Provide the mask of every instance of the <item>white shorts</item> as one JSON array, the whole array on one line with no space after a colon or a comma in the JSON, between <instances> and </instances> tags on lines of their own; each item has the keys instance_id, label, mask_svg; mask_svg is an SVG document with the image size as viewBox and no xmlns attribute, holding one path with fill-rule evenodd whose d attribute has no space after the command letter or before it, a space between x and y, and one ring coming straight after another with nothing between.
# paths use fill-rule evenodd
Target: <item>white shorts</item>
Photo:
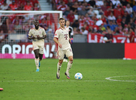
<instances>
[{"instance_id":1,"label":"white shorts","mask_svg":"<svg viewBox=\"0 0 136 100\"><path fill-rule=\"evenodd\" d=\"M58 50L57 55L58 53L58 59L60 60L64 59L64 55L65 53L67 58L68 57L73 56L73 53L71 48L64 50Z\"/></svg>"},{"instance_id":2,"label":"white shorts","mask_svg":"<svg viewBox=\"0 0 136 100\"><path fill-rule=\"evenodd\" d=\"M43 52L44 48L44 44L43 41L39 41L37 42L33 42L33 50L39 49L39 53L41 54L45 53Z\"/></svg>"}]
</instances>

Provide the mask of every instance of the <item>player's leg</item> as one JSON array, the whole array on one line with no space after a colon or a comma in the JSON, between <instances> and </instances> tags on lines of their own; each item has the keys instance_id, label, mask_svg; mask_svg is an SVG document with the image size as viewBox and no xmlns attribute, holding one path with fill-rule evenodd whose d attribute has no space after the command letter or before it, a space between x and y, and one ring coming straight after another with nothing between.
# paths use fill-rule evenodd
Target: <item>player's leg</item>
<instances>
[{"instance_id":1,"label":"player's leg","mask_svg":"<svg viewBox=\"0 0 136 100\"><path fill-rule=\"evenodd\" d=\"M68 49L66 53L67 56L69 60L67 66L67 68L65 74L66 75L68 79L70 79L69 70L71 69L73 61L73 54L72 49Z\"/></svg>"},{"instance_id":2,"label":"player's leg","mask_svg":"<svg viewBox=\"0 0 136 100\"><path fill-rule=\"evenodd\" d=\"M39 46L39 68L41 64L40 63L41 59L42 61L43 55L44 45L45 44L41 42Z\"/></svg>"},{"instance_id":3,"label":"player's leg","mask_svg":"<svg viewBox=\"0 0 136 100\"><path fill-rule=\"evenodd\" d=\"M34 49L35 59L36 71L37 72L39 72L39 49L36 49L35 51Z\"/></svg>"},{"instance_id":4,"label":"player's leg","mask_svg":"<svg viewBox=\"0 0 136 100\"><path fill-rule=\"evenodd\" d=\"M57 71L56 78L59 79L60 77L60 71L62 63L63 63L64 53L62 50L60 50L57 52L59 61L57 64Z\"/></svg>"},{"instance_id":5,"label":"player's leg","mask_svg":"<svg viewBox=\"0 0 136 100\"><path fill-rule=\"evenodd\" d=\"M39 68L40 66L40 61L42 60L43 56L44 55L39 53Z\"/></svg>"}]
</instances>

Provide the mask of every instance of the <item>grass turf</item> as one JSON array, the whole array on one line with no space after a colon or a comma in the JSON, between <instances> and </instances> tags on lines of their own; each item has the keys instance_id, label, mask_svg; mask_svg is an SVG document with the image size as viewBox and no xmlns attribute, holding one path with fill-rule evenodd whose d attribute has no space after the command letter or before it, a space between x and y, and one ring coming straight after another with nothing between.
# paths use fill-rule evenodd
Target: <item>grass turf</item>
<instances>
[{"instance_id":1,"label":"grass turf","mask_svg":"<svg viewBox=\"0 0 136 100\"><path fill-rule=\"evenodd\" d=\"M63 63L62 67L61 68L61 72L60 79L56 79L56 67L58 60L56 59L43 59L41 62L40 72L36 72L36 68L33 59L0 59L0 87L4 89L4 91L0 91L0 100L136 100L136 61L134 60L111 59L74 59L74 62L70 72L71 79L67 79L63 72L65 72L67 63ZM81 80L75 80L73 75L77 72L81 72L83 75L83 79ZM107 77L111 77L113 80L106 80Z\"/></svg>"}]
</instances>

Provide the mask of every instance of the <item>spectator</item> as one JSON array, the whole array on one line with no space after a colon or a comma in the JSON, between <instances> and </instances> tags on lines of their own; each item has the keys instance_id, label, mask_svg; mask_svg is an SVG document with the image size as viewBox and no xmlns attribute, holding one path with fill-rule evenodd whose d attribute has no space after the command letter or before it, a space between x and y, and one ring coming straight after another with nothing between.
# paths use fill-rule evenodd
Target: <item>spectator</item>
<instances>
[{"instance_id":1,"label":"spectator","mask_svg":"<svg viewBox=\"0 0 136 100\"><path fill-rule=\"evenodd\" d=\"M107 6L110 6L112 2L110 1L112 0L106 0L107 4Z\"/></svg>"},{"instance_id":2,"label":"spectator","mask_svg":"<svg viewBox=\"0 0 136 100\"><path fill-rule=\"evenodd\" d=\"M38 3L35 3L33 9L34 10L41 10L40 5L39 7Z\"/></svg>"},{"instance_id":3,"label":"spectator","mask_svg":"<svg viewBox=\"0 0 136 100\"><path fill-rule=\"evenodd\" d=\"M124 29L126 22L126 18L123 18L121 24L121 25Z\"/></svg>"},{"instance_id":4,"label":"spectator","mask_svg":"<svg viewBox=\"0 0 136 100\"><path fill-rule=\"evenodd\" d=\"M81 33L80 29L78 29L74 28L73 31L74 31L74 35L79 35L77 34L82 35L82 31Z\"/></svg>"},{"instance_id":5,"label":"spectator","mask_svg":"<svg viewBox=\"0 0 136 100\"><path fill-rule=\"evenodd\" d=\"M104 5L104 2L101 0L97 0L96 2L96 6L99 7Z\"/></svg>"},{"instance_id":6,"label":"spectator","mask_svg":"<svg viewBox=\"0 0 136 100\"><path fill-rule=\"evenodd\" d=\"M78 2L78 6L77 10L80 11L82 10L82 6L83 6L81 2Z\"/></svg>"},{"instance_id":7,"label":"spectator","mask_svg":"<svg viewBox=\"0 0 136 100\"><path fill-rule=\"evenodd\" d=\"M9 9L13 10L17 10L18 8L18 7L14 0L11 2L13 3L9 5Z\"/></svg>"},{"instance_id":8,"label":"spectator","mask_svg":"<svg viewBox=\"0 0 136 100\"><path fill-rule=\"evenodd\" d=\"M88 11L90 7L86 1L85 3L84 1L83 6L85 6L85 10Z\"/></svg>"},{"instance_id":9,"label":"spectator","mask_svg":"<svg viewBox=\"0 0 136 100\"><path fill-rule=\"evenodd\" d=\"M107 33L103 36L107 38L108 39L104 39L105 43L112 43L113 37L113 31L109 28L111 27L107 26Z\"/></svg>"},{"instance_id":10,"label":"spectator","mask_svg":"<svg viewBox=\"0 0 136 100\"><path fill-rule=\"evenodd\" d=\"M76 19L72 25L73 28L79 28L79 21L77 20Z\"/></svg>"},{"instance_id":11,"label":"spectator","mask_svg":"<svg viewBox=\"0 0 136 100\"><path fill-rule=\"evenodd\" d=\"M83 6L81 11L78 12L79 15L84 15L88 12L85 10L85 6Z\"/></svg>"},{"instance_id":12,"label":"spectator","mask_svg":"<svg viewBox=\"0 0 136 100\"><path fill-rule=\"evenodd\" d=\"M54 35L52 29L48 29L47 33L46 37L47 35L47 42L48 42L52 44L55 42L53 41Z\"/></svg>"},{"instance_id":13,"label":"spectator","mask_svg":"<svg viewBox=\"0 0 136 100\"><path fill-rule=\"evenodd\" d=\"M118 7L116 6L122 3L118 0L111 0L115 8L116 7Z\"/></svg>"},{"instance_id":14,"label":"spectator","mask_svg":"<svg viewBox=\"0 0 136 100\"><path fill-rule=\"evenodd\" d=\"M73 1L71 0L69 0L68 4L67 4L70 8L70 10L73 4Z\"/></svg>"},{"instance_id":15,"label":"spectator","mask_svg":"<svg viewBox=\"0 0 136 100\"><path fill-rule=\"evenodd\" d=\"M71 8L67 7L63 14L65 17L70 13L70 9Z\"/></svg>"},{"instance_id":16,"label":"spectator","mask_svg":"<svg viewBox=\"0 0 136 100\"><path fill-rule=\"evenodd\" d=\"M103 21L103 24L106 24L106 16L104 14L101 16L101 20Z\"/></svg>"},{"instance_id":17,"label":"spectator","mask_svg":"<svg viewBox=\"0 0 136 100\"><path fill-rule=\"evenodd\" d=\"M123 16L124 15L124 11L119 4L113 11L114 12L114 16L117 18L119 16Z\"/></svg>"},{"instance_id":18,"label":"spectator","mask_svg":"<svg viewBox=\"0 0 136 100\"><path fill-rule=\"evenodd\" d=\"M90 7L89 11L88 9L88 14L90 18L93 16L94 16L93 7Z\"/></svg>"},{"instance_id":19,"label":"spectator","mask_svg":"<svg viewBox=\"0 0 136 100\"><path fill-rule=\"evenodd\" d=\"M48 14L46 22L48 27L50 26L52 29L52 22L49 15Z\"/></svg>"},{"instance_id":20,"label":"spectator","mask_svg":"<svg viewBox=\"0 0 136 100\"><path fill-rule=\"evenodd\" d=\"M31 0L32 2L32 6L34 7L36 3L38 7L40 10L41 8L40 4L38 0ZM28 0L28 1L29 1L30 0Z\"/></svg>"},{"instance_id":21,"label":"spectator","mask_svg":"<svg viewBox=\"0 0 136 100\"><path fill-rule=\"evenodd\" d=\"M8 7L11 3L12 5L12 0L6 0L6 2L8 5Z\"/></svg>"},{"instance_id":22,"label":"spectator","mask_svg":"<svg viewBox=\"0 0 136 100\"><path fill-rule=\"evenodd\" d=\"M0 0L0 6L4 4L4 0Z\"/></svg>"},{"instance_id":23,"label":"spectator","mask_svg":"<svg viewBox=\"0 0 136 100\"><path fill-rule=\"evenodd\" d=\"M40 24L39 25L46 30L47 30L48 26L47 27L47 23L44 22L46 22L45 19L42 19Z\"/></svg>"},{"instance_id":24,"label":"spectator","mask_svg":"<svg viewBox=\"0 0 136 100\"><path fill-rule=\"evenodd\" d=\"M133 11L136 12L136 5L133 6Z\"/></svg>"},{"instance_id":25,"label":"spectator","mask_svg":"<svg viewBox=\"0 0 136 100\"><path fill-rule=\"evenodd\" d=\"M4 15L1 17L1 23L0 21L1 25L0 27L1 29L4 33L8 33L9 25L9 19L6 15L2 14Z\"/></svg>"},{"instance_id":26,"label":"spectator","mask_svg":"<svg viewBox=\"0 0 136 100\"><path fill-rule=\"evenodd\" d=\"M86 31L84 27L82 27L81 30L82 35L87 35L88 33L87 29Z\"/></svg>"},{"instance_id":27,"label":"spectator","mask_svg":"<svg viewBox=\"0 0 136 100\"><path fill-rule=\"evenodd\" d=\"M134 43L134 38L135 36L134 29L131 27L129 31L129 37L128 35L130 43Z\"/></svg>"},{"instance_id":28,"label":"spectator","mask_svg":"<svg viewBox=\"0 0 136 100\"><path fill-rule=\"evenodd\" d=\"M29 11L33 9L33 7L30 3L28 0L27 5L24 6L24 10L25 10Z\"/></svg>"},{"instance_id":29,"label":"spectator","mask_svg":"<svg viewBox=\"0 0 136 100\"><path fill-rule=\"evenodd\" d=\"M115 21L116 19L112 12L111 13L108 17L108 20Z\"/></svg>"},{"instance_id":30,"label":"spectator","mask_svg":"<svg viewBox=\"0 0 136 100\"><path fill-rule=\"evenodd\" d=\"M63 3L62 1L62 4L57 7L57 9L63 11L64 12L66 10L67 6L64 1Z\"/></svg>"},{"instance_id":31,"label":"spectator","mask_svg":"<svg viewBox=\"0 0 136 100\"><path fill-rule=\"evenodd\" d=\"M1 10L8 10L8 4L6 2L5 0L3 5L1 5Z\"/></svg>"},{"instance_id":32,"label":"spectator","mask_svg":"<svg viewBox=\"0 0 136 100\"><path fill-rule=\"evenodd\" d=\"M124 30L123 28L124 35L128 35L128 25L126 23L124 26Z\"/></svg>"},{"instance_id":33,"label":"spectator","mask_svg":"<svg viewBox=\"0 0 136 100\"><path fill-rule=\"evenodd\" d=\"M124 17L126 20L125 24L126 23L127 25L130 21L130 16L127 12L126 10L124 13L123 19Z\"/></svg>"},{"instance_id":34,"label":"spectator","mask_svg":"<svg viewBox=\"0 0 136 100\"><path fill-rule=\"evenodd\" d=\"M97 33L104 33L102 32L106 30L106 29L103 25L102 23L99 27L99 30L98 28Z\"/></svg>"},{"instance_id":35,"label":"spectator","mask_svg":"<svg viewBox=\"0 0 136 100\"><path fill-rule=\"evenodd\" d=\"M114 7L111 1L109 6L107 6L107 9L104 13L106 14L104 15L108 17L110 14L110 13L114 11Z\"/></svg>"},{"instance_id":36,"label":"spectator","mask_svg":"<svg viewBox=\"0 0 136 100\"><path fill-rule=\"evenodd\" d=\"M75 18L74 14L72 10L70 10L70 12L67 17L67 18L70 22L72 25L73 23L75 19Z\"/></svg>"},{"instance_id":37,"label":"spectator","mask_svg":"<svg viewBox=\"0 0 136 100\"><path fill-rule=\"evenodd\" d=\"M90 0L88 3L90 6L95 7L96 3L96 1L94 0Z\"/></svg>"},{"instance_id":38,"label":"spectator","mask_svg":"<svg viewBox=\"0 0 136 100\"><path fill-rule=\"evenodd\" d=\"M118 33L122 35L124 35L124 34L123 30L122 32L123 28L122 26L121 23L118 23Z\"/></svg>"},{"instance_id":39,"label":"spectator","mask_svg":"<svg viewBox=\"0 0 136 100\"><path fill-rule=\"evenodd\" d=\"M113 32L115 28L115 25L114 25L112 20L109 20L107 25L106 23L104 26L106 29L107 26L110 27L110 28Z\"/></svg>"},{"instance_id":40,"label":"spectator","mask_svg":"<svg viewBox=\"0 0 136 100\"><path fill-rule=\"evenodd\" d=\"M78 2L76 2L71 6L71 10L73 10L73 12L78 9Z\"/></svg>"},{"instance_id":41,"label":"spectator","mask_svg":"<svg viewBox=\"0 0 136 100\"><path fill-rule=\"evenodd\" d=\"M127 11L128 14L131 15L133 10L131 6L129 5L131 4L127 4L125 11Z\"/></svg>"},{"instance_id":42,"label":"spectator","mask_svg":"<svg viewBox=\"0 0 136 100\"><path fill-rule=\"evenodd\" d=\"M117 18L117 23L121 23L122 22L122 18L120 14Z\"/></svg>"},{"instance_id":43,"label":"spectator","mask_svg":"<svg viewBox=\"0 0 136 100\"><path fill-rule=\"evenodd\" d=\"M135 26L134 20L131 18L130 21L129 25L130 23L130 27L134 28Z\"/></svg>"},{"instance_id":44,"label":"spectator","mask_svg":"<svg viewBox=\"0 0 136 100\"><path fill-rule=\"evenodd\" d=\"M120 1L122 5L123 6L127 6L128 2L125 0L120 0Z\"/></svg>"},{"instance_id":45,"label":"spectator","mask_svg":"<svg viewBox=\"0 0 136 100\"><path fill-rule=\"evenodd\" d=\"M104 13L107 9L107 3L105 1L104 3L101 7L101 8Z\"/></svg>"},{"instance_id":46,"label":"spectator","mask_svg":"<svg viewBox=\"0 0 136 100\"><path fill-rule=\"evenodd\" d=\"M21 33L22 31L22 27L19 23L17 20L14 26L15 31L16 29L16 33Z\"/></svg>"}]
</instances>

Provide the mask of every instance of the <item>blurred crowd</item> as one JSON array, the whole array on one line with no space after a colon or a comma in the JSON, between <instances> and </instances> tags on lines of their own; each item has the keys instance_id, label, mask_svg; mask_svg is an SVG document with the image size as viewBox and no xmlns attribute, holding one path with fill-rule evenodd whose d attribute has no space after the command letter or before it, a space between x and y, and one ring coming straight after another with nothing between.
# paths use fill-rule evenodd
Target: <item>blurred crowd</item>
<instances>
[{"instance_id":1,"label":"blurred crowd","mask_svg":"<svg viewBox=\"0 0 136 100\"><path fill-rule=\"evenodd\" d=\"M9 14L5 13L0 13L0 42L3 42L1 41L6 40L7 42L8 36L8 35L13 33L16 34L27 34L30 29L34 27L33 22L34 19L39 19L39 23L41 27L42 27L46 30L49 30L48 34L46 35L50 36L50 33L52 33L51 35L53 34L53 30L51 30L52 22L50 15L51 14L36 14L20 13L7 13ZM0 11L6 10L7 11L9 10L16 11L20 10L25 11L37 11L41 10L41 8L38 0L0 0ZM47 41L50 41L48 38ZM50 31L49 29L50 27Z\"/></svg>"},{"instance_id":2,"label":"blurred crowd","mask_svg":"<svg viewBox=\"0 0 136 100\"><path fill-rule=\"evenodd\" d=\"M136 34L136 0L52 0L52 5L53 9L63 11L63 16L65 19L70 21L71 25L74 29L74 35L77 34L82 34L86 35L89 33L93 34L94 33L98 33L105 34L108 25L108 28L109 26L111 30L113 35L117 35L119 34L128 36L130 34L129 29L131 27Z\"/></svg>"}]
</instances>

